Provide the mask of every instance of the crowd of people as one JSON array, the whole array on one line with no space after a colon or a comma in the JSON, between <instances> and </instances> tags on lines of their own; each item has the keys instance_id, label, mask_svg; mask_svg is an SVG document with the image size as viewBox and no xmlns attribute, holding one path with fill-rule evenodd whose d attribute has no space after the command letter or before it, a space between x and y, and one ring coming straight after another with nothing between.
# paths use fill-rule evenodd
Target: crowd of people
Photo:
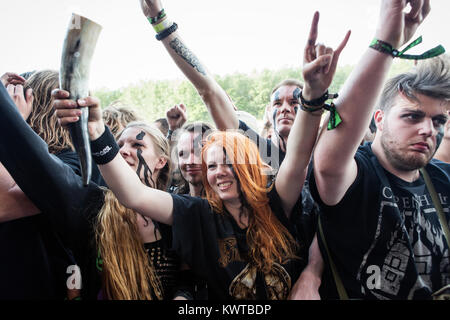
<instances>
[{"instance_id":1,"label":"crowd of people","mask_svg":"<svg viewBox=\"0 0 450 320\"><path fill-rule=\"evenodd\" d=\"M166 117L149 123L132 107L117 102L103 108L98 98L90 96L71 101L69 92L59 88L58 72L47 70L22 73L6 72L1 78L0 103L0 299L121 300L203 300L432 299L450 299L450 59L441 52L415 57L418 61L410 71L386 79L394 59L403 57L397 49L407 44L430 11L430 1L381 0L380 16L374 40L361 57L338 95L328 92L341 55L352 33L348 32L335 50L318 42L319 12L314 14L303 54L302 79L285 79L272 90L261 122L239 108L180 37L177 26L166 13L160 0L140 0L142 11L172 59L197 90L215 124L189 121L187 104L168 107ZM80 106L89 108L88 130L94 164L90 184L83 185L80 164L67 128L81 118Z\"/></svg>"}]
</instances>

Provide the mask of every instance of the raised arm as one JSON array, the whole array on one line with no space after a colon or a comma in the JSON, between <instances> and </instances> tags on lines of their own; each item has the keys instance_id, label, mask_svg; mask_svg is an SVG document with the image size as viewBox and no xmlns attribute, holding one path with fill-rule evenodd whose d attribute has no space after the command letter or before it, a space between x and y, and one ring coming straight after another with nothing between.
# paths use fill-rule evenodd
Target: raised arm
<instances>
[{"instance_id":1,"label":"raised arm","mask_svg":"<svg viewBox=\"0 0 450 320\"><path fill-rule=\"evenodd\" d=\"M317 187L322 200L326 205L334 205L339 202L355 179L357 174L357 168L354 156L368 126L377 99L381 91L394 58L387 54L368 48L345 83L340 93L340 98L336 103L337 109L343 121L335 130L325 131L320 137L314 152L314 171ZM382 0L380 16L375 38L388 43L394 48L399 48L411 38L420 24L430 11L430 0L417 1L413 0ZM408 13L403 13L409 2L412 10Z\"/></svg>"},{"instance_id":2,"label":"raised arm","mask_svg":"<svg viewBox=\"0 0 450 320\"><path fill-rule=\"evenodd\" d=\"M219 130L233 129L237 129L239 125L233 104L230 98L192 51L187 47L177 31L175 31L161 41L176 64L185 75L189 79L196 89L204 102L214 122ZM163 8L160 0L140 0L143 13L147 18L156 17ZM167 16L157 21L154 25L157 25L164 20L169 21Z\"/></svg>"},{"instance_id":3,"label":"raised arm","mask_svg":"<svg viewBox=\"0 0 450 320\"><path fill-rule=\"evenodd\" d=\"M77 101L69 100L69 92L62 90L55 90L52 95L55 98L54 105L60 124L64 126L79 120L81 112L76 106L89 106L89 111L88 128L91 142L98 148L92 147L93 152L98 149L102 155L103 159L108 158L105 164L99 165L99 168L106 183L113 192L121 204L136 211L141 214L149 217L154 220L170 225L172 224L172 218L173 200L169 193L148 187L142 183L138 176L129 166L118 152L119 148L112 135L105 129L99 100L94 97L86 97Z\"/></svg>"},{"instance_id":4,"label":"raised arm","mask_svg":"<svg viewBox=\"0 0 450 320\"><path fill-rule=\"evenodd\" d=\"M307 167L310 160L314 145L316 141L323 109L317 106L314 112L308 112L300 108L298 112L290 133L287 145L287 151L286 156L280 168L276 179L275 186L280 196L285 213L289 215L293 207L301 194L306 175ZM323 45L316 45L318 30L319 13L315 12L309 36L304 52L303 67L303 76L305 83L302 93L299 88L294 94L298 100L300 100L300 93L306 101L310 101L319 98L325 94L333 79L340 54L347 43L351 32L347 33L343 41L335 51Z\"/></svg>"}]
</instances>

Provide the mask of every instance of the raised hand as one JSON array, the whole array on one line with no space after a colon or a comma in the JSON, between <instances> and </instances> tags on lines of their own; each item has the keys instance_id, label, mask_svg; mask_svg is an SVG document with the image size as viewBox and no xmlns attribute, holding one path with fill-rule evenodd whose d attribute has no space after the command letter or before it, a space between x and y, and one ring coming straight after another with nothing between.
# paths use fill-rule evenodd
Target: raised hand
<instances>
[{"instance_id":1,"label":"raised hand","mask_svg":"<svg viewBox=\"0 0 450 320\"><path fill-rule=\"evenodd\" d=\"M16 105L20 113L25 120L27 120L32 111L33 101L34 98L32 93L32 89L28 88L24 94L24 89L22 84L15 85L10 83L7 87L7 90L10 96Z\"/></svg>"},{"instance_id":2,"label":"raised hand","mask_svg":"<svg viewBox=\"0 0 450 320\"><path fill-rule=\"evenodd\" d=\"M146 17L155 17L163 8L160 0L139 0L140 2L141 8L143 12Z\"/></svg>"},{"instance_id":3,"label":"raised hand","mask_svg":"<svg viewBox=\"0 0 450 320\"><path fill-rule=\"evenodd\" d=\"M25 83L26 79L19 75L15 73L9 72L7 72L1 76L0 79L0 80L5 87L8 87L9 84L16 85L21 84L19 85L23 85Z\"/></svg>"},{"instance_id":4,"label":"raised hand","mask_svg":"<svg viewBox=\"0 0 450 320\"><path fill-rule=\"evenodd\" d=\"M182 127L183 125L187 120L187 113L186 108L184 104L178 104L180 105L175 105L166 111L166 116L170 130L174 131L177 129Z\"/></svg>"},{"instance_id":5,"label":"raised hand","mask_svg":"<svg viewBox=\"0 0 450 320\"><path fill-rule=\"evenodd\" d=\"M104 124L102 116L102 112L99 99L95 97L88 97L77 100L79 101L69 100L70 93L64 90L56 89L52 91L52 96L55 100L53 102L53 107L58 118L58 121L64 128L70 124L78 121L82 111L77 107L89 107L88 129L91 141L97 139L104 131Z\"/></svg>"},{"instance_id":6,"label":"raised hand","mask_svg":"<svg viewBox=\"0 0 450 320\"><path fill-rule=\"evenodd\" d=\"M429 13L431 9L430 4L430 0L383 0L380 13L379 23L377 28L376 37L379 40L385 41L397 49L408 42L412 37L419 26ZM408 14L404 12L409 3L411 9Z\"/></svg>"},{"instance_id":7,"label":"raised hand","mask_svg":"<svg viewBox=\"0 0 450 320\"><path fill-rule=\"evenodd\" d=\"M349 30L344 39L336 50L333 49L322 44L316 44L318 33L319 12L316 12L314 15L307 43L304 50L303 67L303 76L305 83L303 91L303 97L307 100L312 100L318 98L324 94L330 86L334 76L340 54L346 45L351 33Z\"/></svg>"}]
</instances>

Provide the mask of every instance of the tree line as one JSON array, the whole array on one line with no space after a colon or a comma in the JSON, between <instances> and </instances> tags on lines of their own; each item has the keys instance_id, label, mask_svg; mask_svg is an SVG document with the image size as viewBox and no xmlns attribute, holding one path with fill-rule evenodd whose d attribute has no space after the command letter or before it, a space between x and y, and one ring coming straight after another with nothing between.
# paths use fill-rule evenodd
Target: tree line
<instances>
[{"instance_id":1,"label":"tree line","mask_svg":"<svg viewBox=\"0 0 450 320\"><path fill-rule=\"evenodd\" d=\"M163 118L167 109L175 104L184 103L188 109L188 121L211 121L208 113L200 97L192 84L186 79L182 80L142 81L137 84L114 90L104 89L98 89L94 93L101 101L103 107L107 106L114 102L120 101L124 105L134 108L146 121L153 121L159 118ZM285 68L277 70L265 70L248 74L242 73L237 73L221 76L215 76L216 80L229 95L238 109L248 112L258 118L262 119L265 107L269 102L271 92L274 86L283 80L290 78L302 80L301 70L297 68ZM339 91L354 67L348 65L339 68L336 72L333 82L329 90L334 93ZM407 71L414 65L410 61L397 61L391 71L391 76L400 73Z\"/></svg>"}]
</instances>

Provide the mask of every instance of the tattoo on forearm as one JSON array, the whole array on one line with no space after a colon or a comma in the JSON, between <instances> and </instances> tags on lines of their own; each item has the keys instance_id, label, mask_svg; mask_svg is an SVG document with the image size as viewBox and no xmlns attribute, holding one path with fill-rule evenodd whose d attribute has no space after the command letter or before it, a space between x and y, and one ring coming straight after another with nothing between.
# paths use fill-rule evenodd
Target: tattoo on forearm
<instances>
[{"instance_id":1,"label":"tattoo on forearm","mask_svg":"<svg viewBox=\"0 0 450 320\"><path fill-rule=\"evenodd\" d=\"M204 68L196 56L177 38L173 39L169 44L172 49L182 58L190 65L196 70L203 75L206 76L206 72Z\"/></svg>"}]
</instances>

